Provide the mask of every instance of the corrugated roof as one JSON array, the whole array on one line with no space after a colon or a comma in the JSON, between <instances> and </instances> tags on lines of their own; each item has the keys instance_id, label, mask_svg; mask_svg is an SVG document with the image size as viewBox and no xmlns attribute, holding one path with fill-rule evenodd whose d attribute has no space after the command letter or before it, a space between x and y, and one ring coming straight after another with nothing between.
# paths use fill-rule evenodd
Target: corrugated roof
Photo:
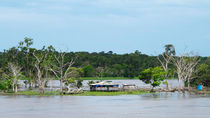
<instances>
[{"instance_id":1,"label":"corrugated roof","mask_svg":"<svg viewBox=\"0 0 210 118\"><path fill-rule=\"evenodd\" d=\"M117 85L119 84L114 84L111 82L103 81L98 83L92 84L90 85Z\"/></svg>"}]
</instances>

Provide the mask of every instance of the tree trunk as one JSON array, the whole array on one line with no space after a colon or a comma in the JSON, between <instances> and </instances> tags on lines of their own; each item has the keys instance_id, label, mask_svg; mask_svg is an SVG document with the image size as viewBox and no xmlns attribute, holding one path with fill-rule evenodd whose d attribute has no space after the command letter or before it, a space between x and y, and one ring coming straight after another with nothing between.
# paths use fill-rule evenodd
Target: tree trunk
<instances>
[{"instance_id":1,"label":"tree trunk","mask_svg":"<svg viewBox=\"0 0 210 118\"><path fill-rule=\"evenodd\" d=\"M70 85L67 86L68 92L69 94L70 92Z\"/></svg>"},{"instance_id":2,"label":"tree trunk","mask_svg":"<svg viewBox=\"0 0 210 118\"><path fill-rule=\"evenodd\" d=\"M180 81L180 78L178 78L178 85L179 83L178 87L179 93L181 89Z\"/></svg>"},{"instance_id":3,"label":"tree trunk","mask_svg":"<svg viewBox=\"0 0 210 118\"><path fill-rule=\"evenodd\" d=\"M28 85L29 83L29 89L32 89L32 83L30 79Z\"/></svg>"},{"instance_id":4,"label":"tree trunk","mask_svg":"<svg viewBox=\"0 0 210 118\"><path fill-rule=\"evenodd\" d=\"M62 96L63 92L63 77L61 77L60 80L60 93Z\"/></svg>"},{"instance_id":5,"label":"tree trunk","mask_svg":"<svg viewBox=\"0 0 210 118\"><path fill-rule=\"evenodd\" d=\"M44 87L42 85L40 88L40 94L44 94Z\"/></svg>"},{"instance_id":6,"label":"tree trunk","mask_svg":"<svg viewBox=\"0 0 210 118\"><path fill-rule=\"evenodd\" d=\"M166 81L166 89L169 90L169 86L167 78Z\"/></svg>"},{"instance_id":7,"label":"tree trunk","mask_svg":"<svg viewBox=\"0 0 210 118\"><path fill-rule=\"evenodd\" d=\"M168 75L165 75L166 85L166 90L169 90L168 77Z\"/></svg>"},{"instance_id":8,"label":"tree trunk","mask_svg":"<svg viewBox=\"0 0 210 118\"><path fill-rule=\"evenodd\" d=\"M190 79L188 77L188 91L190 91Z\"/></svg>"},{"instance_id":9,"label":"tree trunk","mask_svg":"<svg viewBox=\"0 0 210 118\"><path fill-rule=\"evenodd\" d=\"M15 92L15 85L13 83L12 88L13 92Z\"/></svg>"},{"instance_id":10,"label":"tree trunk","mask_svg":"<svg viewBox=\"0 0 210 118\"><path fill-rule=\"evenodd\" d=\"M16 83L15 85L15 93L19 92L18 91L18 87Z\"/></svg>"},{"instance_id":11,"label":"tree trunk","mask_svg":"<svg viewBox=\"0 0 210 118\"><path fill-rule=\"evenodd\" d=\"M44 91L41 87L40 92L41 95L44 94Z\"/></svg>"}]
</instances>

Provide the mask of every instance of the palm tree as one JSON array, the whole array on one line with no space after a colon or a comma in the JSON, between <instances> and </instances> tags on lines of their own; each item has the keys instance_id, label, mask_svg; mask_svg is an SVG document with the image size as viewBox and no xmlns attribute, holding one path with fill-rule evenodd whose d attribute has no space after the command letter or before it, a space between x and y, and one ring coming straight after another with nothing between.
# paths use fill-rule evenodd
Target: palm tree
<instances>
[{"instance_id":1,"label":"palm tree","mask_svg":"<svg viewBox=\"0 0 210 118\"><path fill-rule=\"evenodd\" d=\"M160 59L160 56L157 57L159 61L160 62L162 67L164 70L164 71L168 72L164 75L165 77L165 78L167 85L167 89L169 89L168 81L168 77L169 75L168 74L169 70L168 66L171 61L171 56L173 55L174 56L176 54L174 46L172 44L168 44L164 46L165 48L165 52L161 55L162 59Z\"/></svg>"},{"instance_id":2,"label":"palm tree","mask_svg":"<svg viewBox=\"0 0 210 118\"><path fill-rule=\"evenodd\" d=\"M174 55L172 56L176 55L175 49L173 45L172 44L168 44L164 46L165 48L165 54L167 54L169 56Z\"/></svg>"}]
</instances>

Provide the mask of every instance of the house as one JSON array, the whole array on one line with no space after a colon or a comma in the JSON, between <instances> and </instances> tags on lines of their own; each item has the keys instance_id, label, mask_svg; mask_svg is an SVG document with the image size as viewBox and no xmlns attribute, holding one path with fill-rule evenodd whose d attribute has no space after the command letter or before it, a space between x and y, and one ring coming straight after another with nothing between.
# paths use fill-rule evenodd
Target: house
<instances>
[{"instance_id":1,"label":"house","mask_svg":"<svg viewBox=\"0 0 210 118\"><path fill-rule=\"evenodd\" d=\"M90 91L108 91L106 92L111 91L109 92L114 91L119 91L120 87L119 89L119 84L112 84L111 82L107 81L103 81L98 83L92 84L90 86Z\"/></svg>"}]
</instances>

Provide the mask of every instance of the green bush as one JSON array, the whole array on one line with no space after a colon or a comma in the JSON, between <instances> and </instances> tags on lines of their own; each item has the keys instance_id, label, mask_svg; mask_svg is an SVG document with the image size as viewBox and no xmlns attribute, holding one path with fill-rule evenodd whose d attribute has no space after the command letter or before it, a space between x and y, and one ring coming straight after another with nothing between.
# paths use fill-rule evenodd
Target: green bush
<instances>
[{"instance_id":1,"label":"green bush","mask_svg":"<svg viewBox=\"0 0 210 118\"><path fill-rule=\"evenodd\" d=\"M12 83L11 79L1 79L0 82L0 90L7 91L11 89L12 89Z\"/></svg>"}]
</instances>

